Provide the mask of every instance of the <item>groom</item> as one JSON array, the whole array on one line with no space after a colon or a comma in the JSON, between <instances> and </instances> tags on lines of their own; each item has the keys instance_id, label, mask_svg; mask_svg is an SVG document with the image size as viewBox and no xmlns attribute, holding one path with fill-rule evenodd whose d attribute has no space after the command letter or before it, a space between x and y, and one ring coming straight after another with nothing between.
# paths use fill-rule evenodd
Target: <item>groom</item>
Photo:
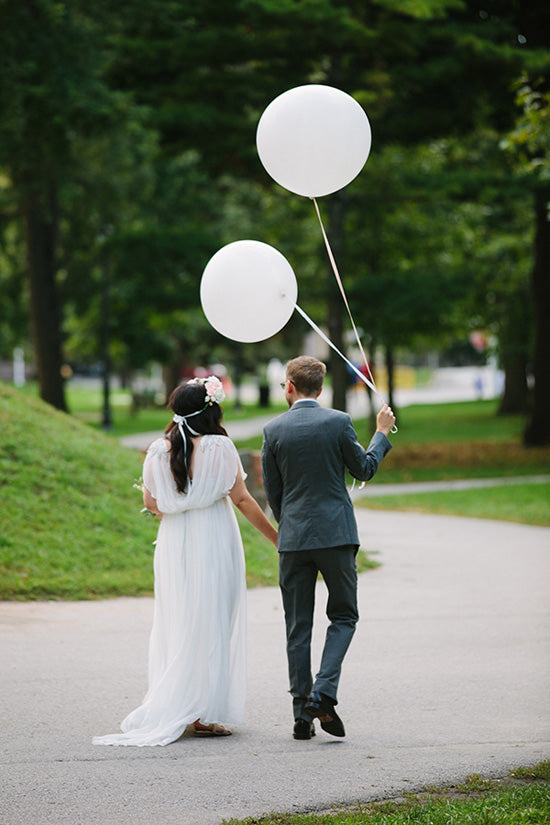
<instances>
[{"instance_id":1,"label":"groom","mask_svg":"<svg viewBox=\"0 0 550 825\"><path fill-rule=\"evenodd\" d=\"M391 446L387 437L396 419L386 404L378 414L376 431L366 451L359 443L350 418L346 413L321 407L317 400L322 389L326 366L313 357L301 356L288 362L284 390L289 410L265 425L262 451L262 471L268 502L279 525L279 578L285 614L289 675L295 723L293 734L295 739L309 739L316 734L312 718L319 718L322 729L335 736L345 736L344 726L334 708L337 703L337 691L343 659L351 641L358 618L356 557L359 541L353 506L346 488L345 468L358 480L370 480ZM315 584L320 570L328 590L327 613L329 621L319 673L312 680L310 648L313 624Z\"/></svg>"}]
</instances>

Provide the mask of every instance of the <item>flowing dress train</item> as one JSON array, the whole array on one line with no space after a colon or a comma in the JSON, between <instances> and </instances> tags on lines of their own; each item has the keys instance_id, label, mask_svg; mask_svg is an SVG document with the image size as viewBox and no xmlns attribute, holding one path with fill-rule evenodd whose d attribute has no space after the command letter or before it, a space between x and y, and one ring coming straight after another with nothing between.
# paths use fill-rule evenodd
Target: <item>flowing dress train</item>
<instances>
[{"instance_id":1,"label":"flowing dress train","mask_svg":"<svg viewBox=\"0 0 550 825\"><path fill-rule=\"evenodd\" d=\"M123 733L94 737L93 744L132 746L165 745L178 739L189 724L200 718L202 723L243 723L246 694L246 588L243 546L234 510L228 495L240 471L245 476L236 448L228 437L206 434L195 446L193 477L185 494L178 493L169 465L169 451L165 438L157 439L149 448L143 468L144 485L154 497L163 516L158 531L154 561L155 589L154 614L149 650L148 691L141 705L127 716L120 725Z\"/></svg>"}]
</instances>

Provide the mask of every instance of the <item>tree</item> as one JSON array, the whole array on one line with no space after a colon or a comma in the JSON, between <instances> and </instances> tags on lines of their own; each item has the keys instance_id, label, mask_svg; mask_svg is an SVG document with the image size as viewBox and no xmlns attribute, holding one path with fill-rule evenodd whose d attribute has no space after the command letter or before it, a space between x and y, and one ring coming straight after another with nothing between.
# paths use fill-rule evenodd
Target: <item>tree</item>
<instances>
[{"instance_id":1,"label":"tree","mask_svg":"<svg viewBox=\"0 0 550 825\"><path fill-rule=\"evenodd\" d=\"M514 155L522 169L530 175L534 198L535 216L534 261L532 271L532 289L535 318L535 341L533 362L534 386L532 413L524 434L525 444L539 446L550 444L550 331L547 324L550 313L550 93L545 91L550 75L550 66L546 84L540 80L535 84L523 77L518 89L517 100L520 110L515 127L503 142L503 147Z\"/></svg>"},{"instance_id":2,"label":"tree","mask_svg":"<svg viewBox=\"0 0 550 825\"><path fill-rule=\"evenodd\" d=\"M11 201L22 226L29 291L31 329L41 397L60 409L66 409L62 374L62 312L60 288L66 274L62 265L67 263L65 246L73 215L72 207L78 194L77 177L90 146L95 141L109 156L108 134L120 133L120 116L131 122L133 113L121 94L110 91L101 78L106 58L99 30L86 13L86 4L53 0L0 0L0 47L3 57L0 73L0 97L5 115L0 123L0 166L7 172ZM88 202L88 211L107 211L114 198L105 197L102 204ZM111 176L103 191L112 194L116 179ZM107 180L108 161L104 165L103 182Z\"/></svg>"},{"instance_id":3,"label":"tree","mask_svg":"<svg viewBox=\"0 0 550 825\"><path fill-rule=\"evenodd\" d=\"M435 342L449 338L464 320L456 308L464 299L464 284L468 279L463 253L470 227L469 214L445 197L445 166L447 159L444 142L408 151L399 146L387 147L369 161L369 172L355 187L349 198L346 233L349 239L345 261L346 272L352 276L350 292L354 316L363 329L371 353L378 345L385 349L388 376L390 405L394 407L392 370L397 347L413 348L416 342Z\"/></svg>"},{"instance_id":4,"label":"tree","mask_svg":"<svg viewBox=\"0 0 550 825\"><path fill-rule=\"evenodd\" d=\"M7 213L3 215L3 220L0 226L0 293L2 297L0 304L0 357L11 360L14 348L29 349L29 340L26 295L24 276L25 272L25 267L20 236L20 227L9 209Z\"/></svg>"},{"instance_id":5,"label":"tree","mask_svg":"<svg viewBox=\"0 0 550 825\"><path fill-rule=\"evenodd\" d=\"M262 109L281 91L304 82L329 82L353 94L365 107L374 126L373 156L396 144L408 148L451 134L462 138L488 123L501 132L511 124L511 81L527 62L538 61L537 19L546 19L543 5L536 1L534 15L510 0L490 1L481 13L474 0L384 0L370 4L324 0L240 0L228 5L215 0L129 0L122 10L105 0L89 5L48 0L0 1L4 24L0 43L8 60L0 73L1 93L14 101L9 116L0 126L0 162L9 170L14 200L23 216L26 194L34 194L43 231L27 233L27 247L42 250L29 259L38 281L56 300L61 281L64 295L77 307L79 297L93 305L71 273L88 271L87 285L97 277L97 250L91 242L105 223L115 225L110 244L115 289L137 301L147 293L156 252L159 271L165 254L166 283L155 274L158 294L150 295L141 320L167 344L170 310L160 297L171 284L179 284L179 271L196 283L207 255L219 246L228 218L216 206L240 180L262 182L267 192L275 191L256 157L253 134ZM158 155L147 154L141 168L161 177L169 162L194 155L212 199L205 222L202 202L196 227L202 241L178 249L176 222L161 213L167 191L151 184L157 201L151 209L141 202L138 209L112 183L119 177L108 162L104 177L93 153L108 159L113 131L125 147L120 121L125 122L159 134ZM418 246L426 227L407 226L419 216L403 201L391 218L412 250L380 250L389 271L407 285L420 278ZM346 227L361 224L346 212L353 205L359 182L327 202L329 235L341 263L361 257ZM325 287L329 325L336 344L341 344L343 306L330 275ZM120 303L119 341L130 356L140 351L130 332L131 322ZM285 237L285 229L273 230L267 208L254 215L259 237ZM127 148L115 153L132 180L140 166L136 153ZM128 285L135 275L125 257L138 248L141 265L134 290ZM56 346L47 347L51 383L58 371L59 333ZM103 185L92 198L94 171ZM291 226L297 233L310 224L306 219ZM107 218L114 203L121 204L115 219ZM59 330L54 311L48 313L51 328ZM181 181L190 180L190 168L181 169ZM528 43L518 39L525 22ZM182 211L193 227L192 213L187 206ZM84 207L89 196L93 207L88 216ZM319 242L317 260L327 260ZM344 367L336 358L333 376ZM318 302L318 285L312 289L312 300ZM180 251L185 265L178 270ZM367 183L371 161L363 176ZM343 266L347 285L352 280Z\"/></svg>"}]
</instances>

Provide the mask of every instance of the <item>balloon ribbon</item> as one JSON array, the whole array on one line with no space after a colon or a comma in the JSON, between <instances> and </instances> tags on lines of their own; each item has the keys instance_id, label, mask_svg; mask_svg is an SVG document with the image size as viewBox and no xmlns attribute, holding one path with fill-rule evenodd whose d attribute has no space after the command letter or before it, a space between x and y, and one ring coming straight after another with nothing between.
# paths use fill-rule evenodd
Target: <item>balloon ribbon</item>
<instances>
[{"instance_id":1,"label":"balloon ribbon","mask_svg":"<svg viewBox=\"0 0 550 825\"><path fill-rule=\"evenodd\" d=\"M380 395L374 383L365 376L336 346L328 337L296 303L295 308L298 312L307 322L312 328L344 361L363 382L378 396L383 403L385 403L383 398Z\"/></svg>"},{"instance_id":2,"label":"balloon ribbon","mask_svg":"<svg viewBox=\"0 0 550 825\"><path fill-rule=\"evenodd\" d=\"M343 298L359 349L361 353L369 378L368 380L337 348L328 338L308 317L297 305L295 306L298 311L328 344L351 368L372 391L385 403L375 385L374 377L372 373L354 321L344 287L322 220L316 198L312 197L319 222L330 262L339 288ZM398 428L394 425L392 432L397 432Z\"/></svg>"},{"instance_id":3,"label":"balloon ribbon","mask_svg":"<svg viewBox=\"0 0 550 825\"><path fill-rule=\"evenodd\" d=\"M355 336L357 343L365 364L370 379L374 385L374 379L356 327L338 268L323 224L319 208L315 197L312 198L320 225L323 237L327 251L338 286L342 295ZM377 392L375 388L373 387L374 391Z\"/></svg>"}]
</instances>

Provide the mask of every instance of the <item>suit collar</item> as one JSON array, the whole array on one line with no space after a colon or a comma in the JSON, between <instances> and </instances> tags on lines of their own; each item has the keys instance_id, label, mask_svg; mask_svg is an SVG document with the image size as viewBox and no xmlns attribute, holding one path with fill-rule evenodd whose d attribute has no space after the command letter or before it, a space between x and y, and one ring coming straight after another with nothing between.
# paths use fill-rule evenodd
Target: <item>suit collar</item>
<instances>
[{"instance_id":1,"label":"suit collar","mask_svg":"<svg viewBox=\"0 0 550 825\"><path fill-rule=\"evenodd\" d=\"M298 409L302 407L316 407L320 406L318 400L307 398L297 400L290 408L289 411L293 411L294 409Z\"/></svg>"}]
</instances>

